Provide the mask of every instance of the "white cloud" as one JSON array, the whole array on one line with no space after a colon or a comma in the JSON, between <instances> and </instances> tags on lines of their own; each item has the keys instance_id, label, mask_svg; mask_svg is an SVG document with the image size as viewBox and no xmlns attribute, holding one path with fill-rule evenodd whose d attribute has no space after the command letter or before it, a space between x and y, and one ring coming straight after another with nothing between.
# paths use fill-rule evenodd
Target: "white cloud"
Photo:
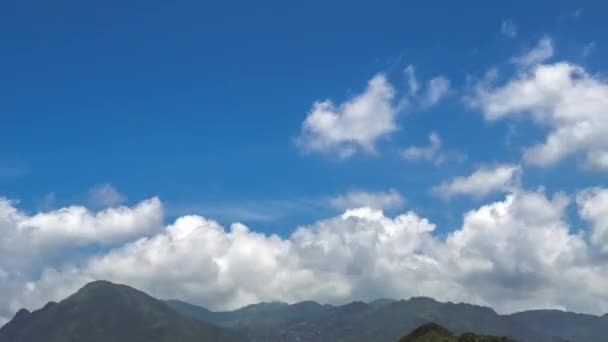
<instances>
[{"instance_id":1,"label":"white cloud","mask_svg":"<svg viewBox=\"0 0 608 342\"><path fill-rule=\"evenodd\" d=\"M608 151L608 139L605 138L608 133L608 84L605 80L587 73L582 67L564 62L552 64L540 65L529 71L523 71L502 86L492 87L486 84L478 87L470 103L474 106L481 109L486 119L491 121L506 118L529 117L548 131L545 142L529 147L525 150L524 158L528 163L541 166L550 166L568 156L580 153L585 155L585 162L588 166L606 170L605 156Z\"/></svg>"},{"instance_id":2,"label":"white cloud","mask_svg":"<svg viewBox=\"0 0 608 342\"><path fill-rule=\"evenodd\" d=\"M404 149L401 155L406 159L412 161L420 160L423 161L431 162L436 165L440 165L446 162L451 161L459 162L465 160L466 156L460 153L453 151L447 151L442 149L443 142L439 134L432 132L428 138L429 142L427 146L411 146Z\"/></svg>"},{"instance_id":3,"label":"white cloud","mask_svg":"<svg viewBox=\"0 0 608 342\"><path fill-rule=\"evenodd\" d=\"M442 144L442 140L438 134L433 132L429 136L429 145L424 147L419 147L413 146L406 148L403 152L403 157L409 160L420 160L431 161L435 162L439 164L443 162L443 158L440 154Z\"/></svg>"},{"instance_id":4,"label":"white cloud","mask_svg":"<svg viewBox=\"0 0 608 342\"><path fill-rule=\"evenodd\" d=\"M421 105L426 108L434 106L438 104L442 100L449 94L450 86L450 81L446 78L442 76L438 76L430 80L427 84L426 88L426 92L423 98L422 97Z\"/></svg>"},{"instance_id":5,"label":"white cloud","mask_svg":"<svg viewBox=\"0 0 608 342\"><path fill-rule=\"evenodd\" d=\"M60 258L72 248L78 248L99 243L109 245L121 244L132 239L154 233L162 228L162 205L159 199L153 198L138 204L132 208L122 207L109 208L97 212L93 212L82 206L74 206L28 215L18 210L14 203L4 198L0 198L0 261L0 268L7 272L36 271L39 262L52 259Z\"/></svg>"},{"instance_id":6,"label":"white cloud","mask_svg":"<svg viewBox=\"0 0 608 342\"><path fill-rule=\"evenodd\" d=\"M312 152L336 153L342 158L348 157L359 151L370 153L375 152L375 145L379 139L388 135L397 129L395 119L399 110L398 106L394 103L395 91L384 75L378 74L369 81L367 88L363 93L356 96L337 106L331 100L317 101L305 119L300 136L296 140L298 145L305 151Z\"/></svg>"},{"instance_id":7,"label":"white cloud","mask_svg":"<svg viewBox=\"0 0 608 342\"><path fill-rule=\"evenodd\" d=\"M163 227L162 204L156 197L142 202L131 208L124 207L108 208L94 213L82 206L73 206L29 215L17 209L15 203L4 198L0 198L0 289L6 296L0 299L0 316L7 316L7 310L12 310L10 291L22 291L26 283L46 268L60 265L65 262L76 262L87 247L101 245L108 247L116 246L140 237L155 234Z\"/></svg>"},{"instance_id":8,"label":"white cloud","mask_svg":"<svg viewBox=\"0 0 608 342\"><path fill-rule=\"evenodd\" d=\"M433 191L443 197L448 198L457 195L467 195L475 197L482 197L491 193L498 192L504 192L518 185L521 172L521 168L518 165L504 164L491 167L481 167L469 176L460 176L445 182L433 188Z\"/></svg>"},{"instance_id":9,"label":"white cloud","mask_svg":"<svg viewBox=\"0 0 608 342\"><path fill-rule=\"evenodd\" d=\"M512 61L520 67L523 68L527 68L532 67L541 63L552 57L554 53L554 49L552 39L547 37L543 37L537 44L534 48L522 55L518 57L513 58Z\"/></svg>"},{"instance_id":10,"label":"white cloud","mask_svg":"<svg viewBox=\"0 0 608 342\"><path fill-rule=\"evenodd\" d=\"M431 79L425 84L424 93L420 93L421 88L415 74L415 65L408 65L405 70L405 73L407 77L408 85L408 96L407 101L413 100L418 103L420 108L427 109L436 105L442 101L450 92L450 82L445 76L437 76Z\"/></svg>"},{"instance_id":11,"label":"white cloud","mask_svg":"<svg viewBox=\"0 0 608 342\"><path fill-rule=\"evenodd\" d=\"M391 189L385 192L376 192L352 191L335 197L330 200L331 206L338 209L343 210L351 208L367 207L381 209L397 209L403 206L405 199L396 189Z\"/></svg>"},{"instance_id":12,"label":"white cloud","mask_svg":"<svg viewBox=\"0 0 608 342\"><path fill-rule=\"evenodd\" d=\"M408 85L408 91L410 96L416 96L420 88L420 86L417 79L415 75L415 66L413 65L408 65L405 69L405 73L407 77Z\"/></svg>"},{"instance_id":13,"label":"white cloud","mask_svg":"<svg viewBox=\"0 0 608 342\"><path fill-rule=\"evenodd\" d=\"M126 201L126 196L121 193L117 190L110 184L103 184L96 186L89 190L89 202L92 206L97 207L102 207L113 206L121 204Z\"/></svg>"},{"instance_id":14,"label":"white cloud","mask_svg":"<svg viewBox=\"0 0 608 342\"><path fill-rule=\"evenodd\" d=\"M133 239L125 244L91 256L79 256L61 263L40 259L44 272L22 272L6 276L12 269L0 258L0 315L7 319L20 307L36 308L46 301L60 299L92 279L106 279L135 286L162 298L178 298L215 309L232 308L260 301L282 300L291 302L310 299L324 302L341 303L356 299L368 300L381 297L405 298L417 295L431 296L441 300L464 301L493 306L502 313L531 308L560 308L583 312L602 313L608 311L608 264L593 255L604 247L604 237L587 242L584 235L573 233L565 218L570 199L561 193L549 198L542 192L515 189L502 200L482 206L465 214L462 226L443 238L434 233L435 225L412 211L393 217L385 216L381 211L368 208L348 210L342 215L302 226L286 237L258 233L237 222L227 230L215 221L198 216L183 216L155 235ZM577 197L582 217L591 223L594 231L603 231L608 222L604 214L608 189L583 190ZM2 212L4 218L16 214L9 204ZM19 229L14 225L2 225L4 233Z\"/></svg>"},{"instance_id":15,"label":"white cloud","mask_svg":"<svg viewBox=\"0 0 608 342\"><path fill-rule=\"evenodd\" d=\"M592 224L590 241L603 253L608 254L608 189L602 188L592 188L580 193L577 197L577 202L579 206L579 212L580 216Z\"/></svg>"},{"instance_id":16,"label":"white cloud","mask_svg":"<svg viewBox=\"0 0 608 342\"><path fill-rule=\"evenodd\" d=\"M517 27L514 21L508 19L502 21L501 24L500 30L502 34L509 38L513 38L517 36L518 32L517 31Z\"/></svg>"}]
</instances>

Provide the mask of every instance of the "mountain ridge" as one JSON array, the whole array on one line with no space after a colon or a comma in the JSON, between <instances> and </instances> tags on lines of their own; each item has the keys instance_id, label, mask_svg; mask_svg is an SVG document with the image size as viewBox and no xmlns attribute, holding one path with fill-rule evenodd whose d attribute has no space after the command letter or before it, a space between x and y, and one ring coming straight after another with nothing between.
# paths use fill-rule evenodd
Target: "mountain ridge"
<instances>
[{"instance_id":1,"label":"mountain ridge","mask_svg":"<svg viewBox=\"0 0 608 342\"><path fill-rule=\"evenodd\" d=\"M413 297L407 300L379 299L367 302L355 301L342 305L321 304L314 301L306 301L290 304L282 302L265 302L249 305L233 311L212 311L199 306L177 300L162 301L131 287L104 281L96 281L86 285L62 301L48 303L38 310L31 311L24 309L17 311L12 320L0 328L0 342L63 342L80 341L94 342L109 341L150 342L239 341L262 342L323 342L328 341L361 342L366 341L395 342L424 325L435 324L454 334L451 339L500 336L523 342L598 342L608 337L608 321L606 317L555 310L532 310L506 315L499 314L490 307L464 303L441 302L429 297Z\"/></svg>"},{"instance_id":2,"label":"mountain ridge","mask_svg":"<svg viewBox=\"0 0 608 342\"><path fill-rule=\"evenodd\" d=\"M50 302L40 309L31 312L24 309L18 311L14 318L0 329L0 342L61 342L76 341L99 342L114 341L145 342L197 342L201 341L234 342L247 340L240 335L230 330L178 314L164 302L154 298L143 292L125 285L114 284L106 281L96 281L86 285L60 302Z\"/></svg>"}]
</instances>

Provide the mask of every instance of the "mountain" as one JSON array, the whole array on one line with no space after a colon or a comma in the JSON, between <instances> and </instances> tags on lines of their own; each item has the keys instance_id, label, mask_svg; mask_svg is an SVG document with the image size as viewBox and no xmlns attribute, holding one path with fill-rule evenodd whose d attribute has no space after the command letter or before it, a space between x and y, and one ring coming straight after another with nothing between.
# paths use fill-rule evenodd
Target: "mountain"
<instances>
[{"instance_id":1,"label":"mountain","mask_svg":"<svg viewBox=\"0 0 608 342\"><path fill-rule=\"evenodd\" d=\"M583 342L587 342L608 341L608 320L605 316L601 317L592 315L574 313L556 310L532 310L513 314L509 316L512 321L524 324L536 331L550 333L570 341Z\"/></svg>"},{"instance_id":2,"label":"mountain","mask_svg":"<svg viewBox=\"0 0 608 342\"><path fill-rule=\"evenodd\" d=\"M200 342L204 341L225 342L247 341L247 338L233 331L178 314L165 303L130 287L103 281L97 281L87 285L71 296L58 303L51 302L39 310L32 312L23 309L18 312L10 322L0 329L0 342L111 342Z\"/></svg>"},{"instance_id":3,"label":"mountain","mask_svg":"<svg viewBox=\"0 0 608 342\"><path fill-rule=\"evenodd\" d=\"M563 338L531 328L520 322L498 314L490 308L466 304L442 303L429 298L419 297L406 300L380 300L369 303L355 302L340 306L323 305L313 302L305 302L289 305L282 303L266 303L249 306L238 310L226 312L214 312L178 301L168 302L175 310L194 318L238 330L248 335L253 342L274 341L353 341L395 341L424 323L435 322L458 334L473 332L486 335L507 336L519 341L528 342L564 342Z\"/></svg>"},{"instance_id":4,"label":"mountain","mask_svg":"<svg viewBox=\"0 0 608 342\"><path fill-rule=\"evenodd\" d=\"M291 304L276 302L253 304L234 311L216 312L177 300L161 301L133 288L104 281L97 281L86 285L74 294L58 303L52 302L33 312L23 309L18 311L10 322L0 328L0 342L124 342L205 342L314 342L338 341L345 342L394 342L398 341L435 342L483 342L506 341L533 342L595 342L608 340L608 317L588 315L552 310L538 310L502 315L487 307L461 303L439 302L430 298L418 297L407 300L380 299L367 303L359 301L343 305L325 305L310 301Z\"/></svg>"},{"instance_id":5,"label":"mountain","mask_svg":"<svg viewBox=\"0 0 608 342\"><path fill-rule=\"evenodd\" d=\"M399 342L514 342L506 337L487 336L474 334L475 333L465 333L459 336L456 336L446 329L434 323L427 323L417 328L408 335L400 339Z\"/></svg>"}]
</instances>

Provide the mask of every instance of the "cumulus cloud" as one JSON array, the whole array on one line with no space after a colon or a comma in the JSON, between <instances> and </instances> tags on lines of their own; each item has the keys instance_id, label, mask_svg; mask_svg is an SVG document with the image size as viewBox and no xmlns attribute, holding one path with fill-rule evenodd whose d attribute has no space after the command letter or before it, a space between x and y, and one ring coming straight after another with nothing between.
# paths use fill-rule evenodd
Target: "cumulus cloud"
<instances>
[{"instance_id":1,"label":"cumulus cloud","mask_svg":"<svg viewBox=\"0 0 608 342\"><path fill-rule=\"evenodd\" d=\"M565 62L558 63L538 65L529 71L522 71L506 84L496 87L485 85L478 87L470 103L481 110L486 120L492 121L507 118L528 117L549 131L544 142L526 148L523 159L532 165L549 166L568 156L580 153L584 153L586 166L607 171L608 139L605 138L608 133L608 83L604 80L588 73L582 67Z\"/></svg>"},{"instance_id":2,"label":"cumulus cloud","mask_svg":"<svg viewBox=\"0 0 608 342\"><path fill-rule=\"evenodd\" d=\"M11 273L18 273L26 271L39 271L39 263L46 260L57 258L69 252L69 248L78 248L99 243L109 245L121 244L132 239L154 233L163 227L162 204L158 198L153 198L142 202L131 208L125 207L115 207L93 212L82 206L74 206L28 215L15 207L15 203L0 197L0 270Z\"/></svg>"},{"instance_id":3,"label":"cumulus cloud","mask_svg":"<svg viewBox=\"0 0 608 342\"><path fill-rule=\"evenodd\" d=\"M297 144L305 151L310 152L337 153L340 157L348 157L360 151L368 153L375 153L375 145L379 139L388 135L398 129L395 120L400 107L394 103L395 91L384 75L378 74L370 80L365 91L349 99L343 103L336 105L330 100L316 101L308 114L302 126L301 134L296 140Z\"/></svg>"},{"instance_id":4,"label":"cumulus cloud","mask_svg":"<svg viewBox=\"0 0 608 342\"><path fill-rule=\"evenodd\" d=\"M121 204L126 201L126 196L120 192L110 184L102 184L97 186L96 186L89 190L89 202L92 206L97 207L102 207L113 206Z\"/></svg>"},{"instance_id":5,"label":"cumulus cloud","mask_svg":"<svg viewBox=\"0 0 608 342\"><path fill-rule=\"evenodd\" d=\"M391 189L385 192L376 192L352 191L335 197L330 200L331 206L337 209L344 210L351 208L366 207L381 209L397 209L403 206L405 199L396 189Z\"/></svg>"},{"instance_id":6,"label":"cumulus cloud","mask_svg":"<svg viewBox=\"0 0 608 342\"><path fill-rule=\"evenodd\" d=\"M590 241L603 253L608 255L608 189L595 187L581 192L577 197L577 202L579 206L579 212L580 216L591 223L592 227Z\"/></svg>"},{"instance_id":7,"label":"cumulus cloud","mask_svg":"<svg viewBox=\"0 0 608 342\"><path fill-rule=\"evenodd\" d=\"M509 38L514 38L516 37L518 33L517 31L517 27L514 21L509 19L506 19L501 22L500 32L505 36Z\"/></svg>"},{"instance_id":8,"label":"cumulus cloud","mask_svg":"<svg viewBox=\"0 0 608 342\"><path fill-rule=\"evenodd\" d=\"M92 279L106 279L135 286L162 298L178 298L215 309L233 308L260 301L281 300L291 302L309 299L333 303L388 297L403 298L420 295L432 296L440 300L465 301L492 306L503 312L539 307L598 313L608 311L608 265L593 256L605 242L603 232L608 224L604 214L608 188L583 190L576 198L584 222L589 222L595 235L589 243L584 234L573 233L565 217L570 202L566 194L548 196L541 191L513 190L502 200L487 204L465 213L461 227L444 237L435 234L436 226L427 219L411 211L390 218L378 209L366 208L347 210L341 215L300 227L286 237L258 233L239 223L226 228L215 221L199 216L181 216L156 234L139 237L96 254L56 263L46 260L39 261L44 267L42 272L23 272L7 275L12 269L0 258L0 315L6 319L22 306L34 309L47 301L60 299ZM3 220L16 212L10 204L2 210ZM18 231L18 227L14 224L1 226L4 232Z\"/></svg>"},{"instance_id":9,"label":"cumulus cloud","mask_svg":"<svg viewBox=\"0 0 608 342\"><path fill-rule=\"evenodd\" d=\"M469 176L462 176L456 177L450 181L446 181L431 190L442 197L449 198L456 195L467 195L475 197L482 197L491 193L508 191L510 189L518 185L521 172L521 168L518 165L504 164L491 167L481 167Z\"/></svg>"},{"instance_id":10,"label":"cumulus cloud","mask_svg":"<svg viewBox=\"0 0 608 342\"><path fill-rule=\"evenodd\" d=\"M512 62L516 64L520 67L525 68L531 67L539 64L543 62L552 57L554 53L554 49L552 39L547 37L543 37L537 44L534 48L522 55L512 59Z\"/></svg>"},{"instance_id":11,"label":"cumulus cloud","mask_svg":"<svg viewBox=\"0 0 608 342\"><path fill-rule=\"evenodd\" d=\"M12 291L21 291L33 275L39 274L46 268L77 260L86 248L102 245L111 248L144 236L155 234L163 228L163 218L162 205L159 199L151 198L132 207L116 207L94 212L82 206L73 206L29 215L17 209L14 202L0 197L0 290L5 294L0 300L0 316L7 317L7 309L13 309L10 305Z\"/></svg>"}]
</instances>

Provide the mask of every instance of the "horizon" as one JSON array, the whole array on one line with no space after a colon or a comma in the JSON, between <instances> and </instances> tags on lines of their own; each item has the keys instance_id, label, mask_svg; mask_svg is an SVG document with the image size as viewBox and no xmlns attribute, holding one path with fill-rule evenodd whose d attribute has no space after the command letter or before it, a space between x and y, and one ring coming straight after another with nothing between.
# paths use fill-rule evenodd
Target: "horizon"
<instances>
[{"instance_id":1,"label":"horizon","mask_svg":"<svg viewBox=\"0 0 608 342\"><path fill-rule=\"evenodd\" d=\"M415 296L407 298L378 298L366 301L354 300L342 303L327 303L310 300L305 300L294 302L272 301L254 303L228 310L209 310L208 308L175 298L154 298L164 302L177 302L197 307L215 313L232 312L261 305L268 305L276 304L288 306L292 306L302 303L315 303L324 306L338 307L345 306L356 303L370 304L381 301L390 301L394 303L399 302L408 302L414 300L429 300L436 303L442 304L459 305L463 305L490 309L499 315L506 316L525 312L546 311L554 311L579 315L587 315L600 318L608 315L608 313L597 315L575 312L557 308L553 309L533 308L522 311L518 311L509 313L504 313L498 312L489 306L475 304L464 302L442 301L436 300L435 298L422 296ZM133 290L147 294L147 293L126 284L115 283L102 279L89 282L84 285L70 296L77 293L86 287L99 283L106 283L115 286L125 286ZM45 305L30 311L35 311L43 308L49 303L45 303ZM26 308L22 308L18 311L25 309ZM57 303L53 301L51 303Z\"/></svg>"},{"instance_id":2,"label":"horizon","mask_svg":"<svg viewBox=\"0 0 608 342\"><path fill-rule=\"evenodd\" d=\"M477 0L462 4L437 1L323 2L288 4L274 0L257 3L129 1L84 2L27 0L0 4L0 114L0 293L0 324L8 321L19 308L35 309L66 296L95 278L132 286L158 298L174 298L216 311L264 302L344 303L377 299L428 297L438 301L488 306L500 314L536 309L554 309L602 316L608 313L608 68L608 27L603 14L608 6L592 1L513 2L496 5Z\"/></svg>"}]
</instances>

